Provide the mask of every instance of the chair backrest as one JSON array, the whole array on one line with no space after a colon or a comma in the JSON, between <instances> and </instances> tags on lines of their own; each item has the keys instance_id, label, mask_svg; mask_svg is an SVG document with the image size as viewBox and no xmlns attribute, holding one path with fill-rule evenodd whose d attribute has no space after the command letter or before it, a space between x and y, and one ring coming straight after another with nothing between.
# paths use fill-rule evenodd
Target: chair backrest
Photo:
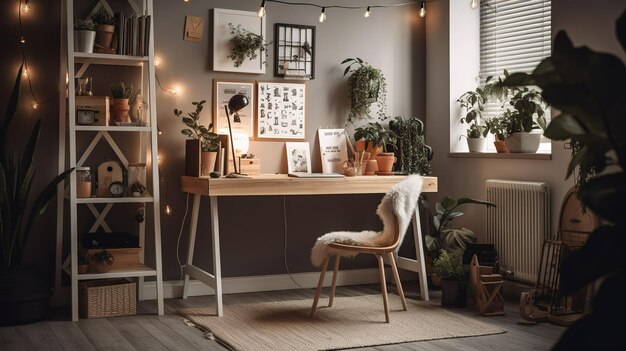
<instances>
[{"instance_id":1,"label":"chair backrest","mask_svg":"<svg viewBox=\"0 0 626 351\"><path fill-rule=\"evenodd\" d=\"M380 246L396 246L401 243L411 222L412 217L414 214L422 188L423 180L421 176L417 175L411 175L401 182L393 186L382 199L377 209L377 213L383 223L384 227L382 235L377 241Z\"/></svg>"}]
</instances>

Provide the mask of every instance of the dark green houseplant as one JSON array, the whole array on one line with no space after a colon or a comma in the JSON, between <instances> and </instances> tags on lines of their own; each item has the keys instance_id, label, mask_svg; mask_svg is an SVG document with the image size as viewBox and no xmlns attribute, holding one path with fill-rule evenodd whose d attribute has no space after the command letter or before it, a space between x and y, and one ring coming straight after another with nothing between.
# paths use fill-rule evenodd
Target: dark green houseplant
<instances>
[{"instance_id":1,"label":"dark green houseplant","mask_svg":"<svg viewBox=\"0 0 626 351\"><path fill-rule=\"evenodd\" d=\"M467 289L469 274L468 268L462 264L461 254L457 252L450 253L445 250L441 250L438 256L433 262L433 269L434 273L441 277L441 284L442 294L441 305L445 307L465 307L467 299Z\"/></svg>"},{"instance_id":2,"label":"dark green houseplant","mask_svg":"<svg viewBox=\"0 0 626 351\"><path fill-rule=\"evenodd\" d=\"M342 61L341 64L348 64L344 71L344 77L350 73L348 80L351 106L348 116L348 121L352 122L357 119L361 118L370 119L370 106L375 103L378 105L377 116L380 121L386 119L386 81L384 75L381 70L376 68L365 62L360 58L348 58Z\"/></svg>"},{"instance_id":3,"label":"dark green houseplant","mask_svg":"<svg viewBox=\"0 0 626 351\"><path fill-rule=\"evenodd\" d=\"M58 184L64 180L73 170L73 168L58 175L37 194L32 193L32 187L36 172L33 162L38 143L41 127L41 118L36 121L23 150L15 152L7 140L12 122L17 111L23 65L18 71L14 86L0 128L0 312L0 325L24 323L44 318L47 309L50 290L46 282L28 268L21 266L24 256L24 250L33 228L56 193Z\"/></svg>"},{"instance_id":4,"label":"dark green houseplant","mask_svg":"<svg viewBox=\"0 0 626 351\"><path fill-rule=\"evenodd\" d=\"M391 130L384 127L381 123L375 122L371 122L366 125L356 128L354 135L356 141L364 140L366 143L366 147L376 148L378 147L382 148L383 152L387 152L388 146L394 147L398 136Z\"/></svg>"},{"instance_id":5,"label":"dark green houseplant","mask_svg":"<svg viewBox=\"0 0 626 351\"><path fill-rule=\"evenodd\" d=\"M264 38L260 35L251 32L245 29L240 25L235 26L231 23L228 23L232 38L230 39L231 49L230 53L227 57L234 61L234 66L237 67L241 66L246 59L253 60L257 58L259 52L263 54L264 53L267 58L267 49L271 42L265 43ZM262 60L263 64L267 64L265 60Z\"/></svg>"},{"instance_id":6,"label":"dark green houseplant","mask_svg":"<svg viewBox=\"0 0 626 351\"><path fill-rule=\"evenodd\" d=\"M395 133L397 137L396 141L398 162L396 165L396 169L403 173L410 174L430 175L431 171L431 167L429 162L432 158L433 154L432 148L424 143L424 124L419 118L404 118L400 116L396 116L389 124L389 129Z\"/></svg>"},{"instance_id":7,"label":"dark green houseplant","mask_svg":"<svg viewBox=\"0 0 626 351\"><path fill-rule=\"evenodd\" d=\"M513 74L504 82L511 86L536 85L543 89L542 97L561 113L550 122L545 132L546 137L555 140L574 140L579 146L574 153L567 170L568 178L577 167L586 168L592 166L597 172L596 176L578 188L578 194L583 204L602 219L602 225L593 232L583 248L567 256L561 267L559 293L568 295L601 278L602 282L594 297L592 311L568 328L555 346L554 350L606 349L617 350L626 349L626 301L623 297L626 286L626 256L623 251L626 246L626 214L624 203L626 196L626 123L626 67L623 61L611 54L597 52L585 46L575 48L565 31L556 34L552 56L543 60L531 74ZM622 47L626 51L626 10L616 22L616 35Z\"/></svg>"},{"instance_id":8,"label":"dark green houseplant","mask_svg":"<svg viewBox=\"0 0 626 351\"><path fill-rule=\"evenodd\" d=\"M201 146L203 152L213 152L218 150L219 144L217 141L218 135L212 132L213 127L213 123L209 123L207 127L200 123L200 116L203 109L203 106L206 102L206 100L191 103L195 107L195 111L187 114L187 116L182 116L183 112L178 109L174 109L174 115L178 118L188 127L181 130L181 134L182 134L190 138L200 140Z\"/></svg>"}]
</instances>

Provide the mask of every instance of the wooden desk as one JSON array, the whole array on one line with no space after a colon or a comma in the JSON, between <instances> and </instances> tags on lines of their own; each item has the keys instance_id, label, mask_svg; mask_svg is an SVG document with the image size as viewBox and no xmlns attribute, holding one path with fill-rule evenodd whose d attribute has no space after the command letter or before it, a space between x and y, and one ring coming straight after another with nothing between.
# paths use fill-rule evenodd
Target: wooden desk
<instances>
[{"instance_id":1,"label":"wooden desk","mask_svg":"<svg viewBox=\"0 0 626 351\"><path fill-rule=\"evenodd\" d=\"M248 178L221 178L195 177L181 176L181 191L194 194L193 202L187 262L184 271L183 299L187 299L189 286L189 277L194 278L215 289L217 316L223 316L222 289L219 237L218 196L264 196L287 195L326 195L349 194L368 194L385 193L395 184L405 179L405 176L364 176L340 178L295 178L284 175L261 175ZM214 271L213 275L193 265L193 258L201 196L208 196L210 200ZM425 301L429 300L426 278L421 229L417 207L412 220L417 260L396 256L398 267L419 273L420 295ZM425 177L422 192L437 192L437 177Z\"/></svg>"}]
</instances>

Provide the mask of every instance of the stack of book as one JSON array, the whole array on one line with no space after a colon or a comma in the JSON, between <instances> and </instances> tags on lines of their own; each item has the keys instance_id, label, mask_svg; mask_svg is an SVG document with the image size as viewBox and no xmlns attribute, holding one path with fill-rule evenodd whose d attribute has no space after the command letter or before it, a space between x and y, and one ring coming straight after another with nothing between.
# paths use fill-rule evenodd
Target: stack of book
<instances>
[{"instance_id":1,"label":"stack of book","mask_svg":"<svg viewBox=\"0 0 626 351\"><path fill-rule=\"evenodd\" d=\"M115 38L117 41L116 53L121 55L144 56L148 56L151 24L151 16L140 16L134 15L128 18L121 12L115 13L116 29L116 34Z\"/></svg>"}]
</instances>

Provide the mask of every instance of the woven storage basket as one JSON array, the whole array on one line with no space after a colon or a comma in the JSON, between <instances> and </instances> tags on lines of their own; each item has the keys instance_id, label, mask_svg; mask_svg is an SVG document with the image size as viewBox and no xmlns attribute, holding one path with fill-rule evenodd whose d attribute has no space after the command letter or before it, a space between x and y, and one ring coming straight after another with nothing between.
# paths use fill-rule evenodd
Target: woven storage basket
<instances>
[{"instance_id":1,"label":"woven storage basket","mask_svg":"<svg viewBox=\"0 0 626 351\"><path fill-rule=\"evenodd\" d=\"M82 318L97 318L136 315L136 283L123 279L101 279L103 280L83 281L79 285L80 310Z\"/></svg>"}]
</instances>

